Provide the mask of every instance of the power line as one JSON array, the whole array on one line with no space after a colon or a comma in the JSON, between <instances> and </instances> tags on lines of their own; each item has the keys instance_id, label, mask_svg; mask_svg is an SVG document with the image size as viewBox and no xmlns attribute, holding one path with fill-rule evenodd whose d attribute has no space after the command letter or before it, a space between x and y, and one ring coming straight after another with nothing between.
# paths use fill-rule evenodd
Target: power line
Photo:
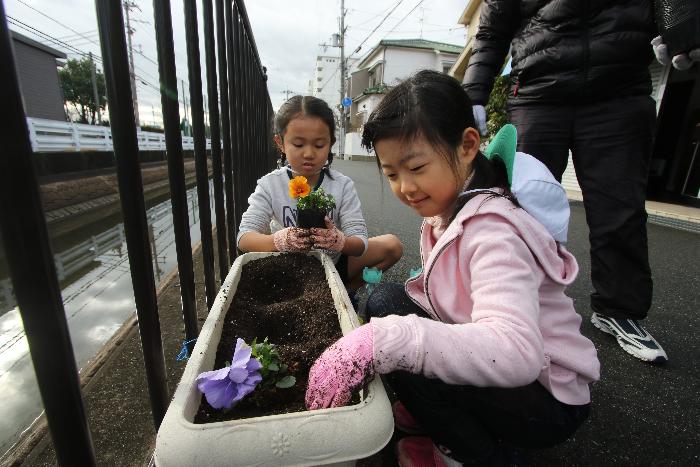
<instances>
[{"instance_id":1,"label":"power line","mask_svg":"<svg viewBox=\"0 0 700 467\"><path fill-rule=\"evenodd\" d=\"M50 42L50 44L43 43L46 45L52 45L65 48L69 51L68 54L73 55L77 55L84 58L88 56L89 53L79 49L46 33L43 32L27 24L8 15L6 15L11 24L33 34L46 41ZM97 61L102 62L102 58L98 55L94 53L93 58ZM159 87L146 83L150 87L157 91L161 91ZM140 80L145 79L141 75L135 75ZM157 83L160 80L156 80Z\"/></svg>"},{"instance_id":2,"label":"power line","mask_svg":"<svg viewBox=\"0 0 700 467\"><path fill-rule=\"evenodd\" d=\"M396 23L392 29L383 36L385 37L392 32L409 16L416 10L416 8L422 4L424 0L419 0L419 2L403 17L400 21Z\"/></svg>"},{"instance_id":3,"label":"power line","mask_svg":"<svg viewBox=\"0 0 700 467\"><path fill-rule=\"evenodd\" d=\"M386 20L398 7L403 3L403 0L399 0L397 4L391 9L378 25L373 29L371 33L366 36L365 38L357 47L346 59L346 60L350 58L361 49L362 46L372 35Z\"/></svg>"},{"instance_id":4,"label":"power line","mask_svg":"<svg viewBox=\"0 0 700 467\"><path fill-rule=\"evenodd\" d=\"M88 56L90 52L86 52L67 42L40 30L28 24L9 15L5 15L11 24L39 37L44 45L52 45L67 49L68 53L72 55L77 55L84 58ZM86 39L101 48L100 44L85 36L85 33L81 33L75 30L20 0L17 0L21 3L40 14L50 19L65 28ZM137 66L141 74L135 74L136 78L150 88L160 93L160 87L149 83L143 78L142 74L149 77L148 81L153 81L160 84L160 79L149 73ZM137 53L158 67L158 63L138 50ZM93 54L94 59L102 64L102 57L98 54Z\"/></svg>"},{"instance_id":5,"label":"power line","mask_svg":"<svg viewBox=\"0 0 700 467\"><path fill-rule=\"evenodd\" d=\"M90 29L92 30L85 31L81 33L73 34L68 34L64 36L58 36L59 39L64 40L77 37L84 35L91 36L99 34L97 29Z\"/></svg>"},{"instance_id":6,"label":"power line","mask_svg":"<svg viewBox=\"0 0 700 467\"><path fill-rule=\"evenodd\" d=\"M66 37L78 36L84 40L101 48L100 44L90 37L95 34L99 35L96 29L81 33L50 16L38 9L28 4L22 0L16 0L20 3L41 15L47 18L65 28L75 33ZM157 62L140 51L135 51L140 55L157 67L158 63ZM65 47L70 47L65 38L62 40L58 38L53 38L56 40L61 42ZM77 41L79 39L75 38L68 41L69 42ZM88 44L80 44L81 46ZM86 55L83 51L82 53Z\"/></svg>"},{"instance_id":7,"label":"power line","mask_svg":"<svg viewBox=\"0 0 700 467\"><path fill-rule=\"evenodd\" d=\"M352 11L372 15L370 18L356 25L359 26L369 23L375 19L380 17L386 13L391 7L389 7L380 13L376 14L373 13L355 9L348 9L348 11Z\"/></svg>"},{"instance_id":8,"label":"power line","mask_svg":"<svg viewBox=\"0 0 700 467\"><path fill-rule=\"evenodd\" d=\"M82 37L87 39L91 42L99 47L101 45L88 38L82 33L81 33L50 16L41 11L22 0L16 0L20 3L54 22L65 28Z\"/></svg>"},{"instance_id":9,"label":"power line","mask_svg":"<svg viewBox=\"0 0 700 467\"><path fill-rule=\"evenodd\" d=\"M334 72L326 81L321 87L319 92L322 92L325 87L334 77L337 73L339 69L340 68L336 68Z\"/></svg>"},{"instance_id":10,"label":"power line","mask_svg":"<svg viewBox=\"0 0 700 467\"><path fill-rule=\"evenodd\" d=\"M52 36L8 15L5 16L10 20L12 24L36 35L43 39L51 42L55 45L62 47L64 47L81 55L88 55L87 53L71 45Z\"/></svg>"}]
</instances>

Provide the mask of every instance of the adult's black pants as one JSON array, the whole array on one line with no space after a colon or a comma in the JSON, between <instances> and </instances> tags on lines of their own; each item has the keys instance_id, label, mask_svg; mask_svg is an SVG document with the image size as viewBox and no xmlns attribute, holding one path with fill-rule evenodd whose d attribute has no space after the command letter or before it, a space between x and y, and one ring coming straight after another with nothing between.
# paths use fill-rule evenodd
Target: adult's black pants
<instances>
[{"instance_id":1,"label":"adult's black pants","mask_svg":"<svg viewBox=\"0 0 700 467\"><path fill-rule=\"evenodd\" d=\"M448 452L450 456L467 465L498 465L502 464L503 446L536 449L553 446L570 437L587 417L589 412L589 404L578 406L567 405L557 400L537 381L519 388L478 387L448 384L436 379L401 371L384 375L385 381L434 442ZM369 318L386 316L391 314L400 315L414 314L430 319L427 314L408 297L401 284L379 284L367 301L366 311Z\"/></svg>"},{"instance_id":2,"label":"adult's black pants","mask_svg":"<svg viewBox=\"0 0 700 467\"><path fill-rule=\"evenodd\" d=\"M581 188L589 231L592 282L591 307L595 312L615 318L644 319L651 305L653 287L648 259L645 202L649 162L651 157L656 115L654 100L648 96L632 96L584 105L511 105L508 110L510 120L518 129L518 150L532 155L544 163L560 182L566 166L570 149L579 184Z\"/></svg>"}]
</instances>

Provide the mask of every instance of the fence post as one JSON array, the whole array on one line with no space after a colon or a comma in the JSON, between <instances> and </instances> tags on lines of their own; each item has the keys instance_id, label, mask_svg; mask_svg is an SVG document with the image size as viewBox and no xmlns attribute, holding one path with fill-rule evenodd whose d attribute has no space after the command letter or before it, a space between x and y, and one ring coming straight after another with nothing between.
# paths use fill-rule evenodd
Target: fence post
<instances>
[{"instance_id":1,"label":"fence post","mask_svg":"<svg viewBox=\"0 0 700 467\"><path fill-rule=\"evenodd\" d=\"M33 120L29 117L27 117L26 120L29 132L30 139L32 151L35 152L39 151L38 150L38 144L36 132Z\"/></svg>"},{"instance_id":2,"label":"fence post","mask_svg":"<svg viewBox=\"0 0 700 467\"><path fill-rule=\"evenodd\" d=\"M71 122L70 127L71 131L71 135L73 142L74 147L74 151L80 152L81 148L79 131L77 126L78 125L73 122Z\"/></svg>"},{"instance_id":3,"label":"fence post","mask_svg":"<svg viewBox=\"0 0 700 467\"><path fill-rule=\"evenodd\" d=\"M237 256L235 214L232 163L231 158L233 133L230 124L230 102L229 94L226 31L224 17L224 9L229 0L216 0L216 19L220 94L221 110L221 128L223 144L222 146L226 200L227 226L229 245L229 259L232 264Z\"/></svg>"},{"instance_id":4,"label":"fence post","mask_svg":"<svg viewBox=\"0 0 700 467\"><path fill-rule=\"evenodd\" d=\"M226 224L226 214L224 208L224 199L222 173L222 154L220 140L220 128L217 85L216 56L214 37L214 25L212 0L203 0L203 4L205 51L205 56L207 76L207 86L211 134L210 150L212 155L214 196L216 219L219 268L221 282L223 282L227 274L228 268Z\"/></svg>"}]
</instances>

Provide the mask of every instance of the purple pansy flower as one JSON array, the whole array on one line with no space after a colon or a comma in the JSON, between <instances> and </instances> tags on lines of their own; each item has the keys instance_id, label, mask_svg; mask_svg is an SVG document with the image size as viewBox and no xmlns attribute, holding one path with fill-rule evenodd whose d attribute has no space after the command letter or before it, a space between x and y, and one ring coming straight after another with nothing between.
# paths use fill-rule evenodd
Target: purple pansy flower
<instances>
[{"instance_id":1,"label":"purple pansy flower","mask_svg":"<svg viewBox=\"0 0 700 467\"><path fill-rule=\"evenodd\" d=\"M258 371L263 367L257 359L251 357L252 349L243 339L238 338L230 367L201 373L196 379L198 388L205 396L208 403L215 409L230 408L248 394L253 391L262 378Z\"/></svg>"}]
</instances>

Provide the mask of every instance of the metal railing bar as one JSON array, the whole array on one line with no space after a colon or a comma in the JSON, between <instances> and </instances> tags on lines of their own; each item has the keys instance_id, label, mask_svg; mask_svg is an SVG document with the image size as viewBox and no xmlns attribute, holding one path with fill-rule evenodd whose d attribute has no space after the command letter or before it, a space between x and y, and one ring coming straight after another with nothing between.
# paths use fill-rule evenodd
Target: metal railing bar
<instances>
[{"instance_id":1,"label":"metal railing bar","mask_svg":"<svg viewBox=\"0 0 700 467\"><path fill-rule=\"evenodd\" d=\"M5 143L0 160L0 226L16 298L18 303L58 462L63 466L81 465L95 466L95 456L81 392L77 368L54 264L35 170L32 161L32 152L12 48L12 41L6 20L4 4L0 1L0 58L4 66L0 78L0 86L3 90L3 105L8 119L0 128L0 135Z\"/></svg>"},{"instance_id":2,"label":"metal railing bar","mask_svg":"<svg viewBox=\"0 0 700 467\"><path fill-rule=\"evenodd\" d=\"M230 109L228 75L227 41L224 16L225 0L216 0L216 22L219 80L221 111L221 128L223 143L223 158L225 191L226 195L227 229L229 244L229 260L232 265L237 255L234 202L233 177L231 157L232 147L232 140L230 122Z\"/></svg>"},{"instance_id":3,"label":"metal railing bar","mask_svg":"<svg viewBox=\"0 0 700 467\"><path fill-rule=\"evenodd\" d=\"M212 153L214 197L216 217L218 254L220 275L220 284L225 280L228 270L226 216L224 205L224 196L222 174L222 161L217 84L216 55L214 33L214 24L212 0L203 0L203 13L205 48L205 56L207 75L207 84L209 108L209 117L211 132L211 139L220 143L212 146L211 155Z\"/></svg>"},{"instance_id":4,"label":"metal railing bar","mask_svg":"<svg viewBox=\"0 0 700 467\"><path fill-rule=\"evenodd\" d=\"M241 99L240 106L241 115L251 115L250 108L250 68L249 57L247 53L246 40L243 30L239 9L236 2L234 9L233 26L238 38L238 48L241 59L240 71L241 75L239 94ZM242 150L242 154L250 154L251 157L240 158L240 189L242 193L248 192L249 183L249 179L251 172L249 168L250 162L255 159L255 154L252 152L250 143L253 124L251 119L243 119L243 125L241 133ZM237 214L237 221L240 223L244 210L242 205Z\"/></svg>"},{"instance_id":5,"label":"metal railing bar","mask_svg":"<svg viewBox=\"0 0 700 467\"><path fill-rule=\"evenodd\" d=\"M224 6L225 25L227 42L226 43L228 59L228 84L229 106L229 121L231 136L231 166L233 182L233 194L234 204L233 221L237 233L240 222L240 218L238 214L243 203L241 196L242 192L240 188L240 159L244 153L242 151L241 141L240 96L238 92L238 88L240 84L240 76L238 63L240 62L240 58L237 54L236 47L236 33L233 29L233 2L230 0L223 0Z\"/></svg>"},{"instance_id":6,"label":"metal railing bar","mask_svg":"<svg viewBox=\"0 0 700 467\"><path fill-rule=\"evenodd\" d=\"M174 48L171 7L170 0L154 0L154 24L156 35L157 55L159 67L162 112L165 135L168 166L168 171L176 249L186 341L191 341L198 336L195 284L188 210L181 134L179 125L180 121L177 78ZM212 145L213 152L217 144Z\"/></svg>"},{"instance_id":7,"label":"metal railing bar","mask_svg":"<svg viewBox=\"0 0 700 467\"><path fill-rule=\"evenodd\" d=\"M212 307L217 291L215 283L212 229L209 194L208 172L205 139L202 87L196 0L183 0L184 10L188 71L193 134L195 142L195 166L197 178L197 189L199 200L200 225L206 300L208 309Z\"/></svg>"},{"instance_id":8,"label":"metal railing bar","mask_svg":"<svg viewBox=\"0 0 700 467\"><path fill-rule=\"evenodd\" d=\"M153 266L149 241L141 173L138 161L138 146L132 96L121 2L109 0L96 0L96 9L112 133L117 170L117 174L132 281L149 391L153 419L157 430L167 409L169 401L155 287Z\"/></svg>"},{"instance_id":9,"label":"metal railing bar","mask_svg":"<svg viewBox=\"0 0 700 467\"><path fill-rule=\"evenodd\" d=\"M255 62L259 69L262 69L262 63L258 53L257 47L254 38L244 2L243 0L231 0L236 4L238 11L238 15L241 19L243 28L244 28L248 37L248 41L251 45L252 49L254 53Z\"/></svg>"},{"instance_id":10,"label":"metal railing bar","mask_svg":"<svg viewBox=\"0 0 700 467\"><path fill-rule=\"evenodd\" d=\"M261 72L261 68L255 66L253 50L253 46L248 37L246 43L248 62L248 93L247 91L248 108L251 115L255 116L256 108L256 84L259 80ZM245 178L249 189L251 186L251 180L257 180L257 169L263 166L263 161L260 154L256 150L256 139L258 135L257 121L251 118L250 125L248 144L251 153L255 155L248 163L248 176Z\"/></svg>"}]
</instances>

